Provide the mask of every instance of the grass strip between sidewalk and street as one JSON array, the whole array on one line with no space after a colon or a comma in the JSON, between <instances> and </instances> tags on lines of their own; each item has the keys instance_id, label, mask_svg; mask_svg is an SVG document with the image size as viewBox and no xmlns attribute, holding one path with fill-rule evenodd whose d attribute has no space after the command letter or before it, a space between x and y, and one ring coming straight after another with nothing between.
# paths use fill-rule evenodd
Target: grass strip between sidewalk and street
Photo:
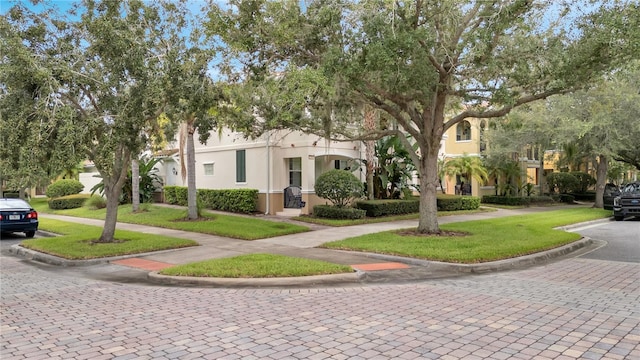
<instances>
[{"instance_id":1,"label":"grass strip between sidewalk and street","mask_svg":"<svg viewBox=\"0 0 640 360\"><path fill-rule=\"evenodd\" d=\"M227 237L245 240L253 240L266 238L309 231L308 227L282 222L270 221L252 217L205 213L201 219L188 221L186 217L186 210L160 206L145 206L148 210L133 213L131 204L119 206L118 213L118 222L138 224L178 230L194 232ZM37 212L104 220L106 213L106 209L90 209L86 207L63 210L53 210L49 209L45 199L33 199L31 203Z\"/></svg>"},{"instance_id":2,"label":"grass strip between sidewalk and street","mask_svg":"<svg viewBox=\"0 0 640 360\"><path fill-rule=\"evenodd\" d=\"M194 246L199 245L195 241L151 234L147 234L122 230L116 230L114 243L99 243L93 242L99 238L102 230L100 227L40 218L39 223L39 229L60 235L61 236L46 237L21 241L23 247L63 258L71 260L82 260L127 255Z\"/></svg>"},{"instance_id":3,"label":"grass strip between sidewalk and street","mask_svg":"<svg viewBox=\"0 0 640 360\"><path fill-rule=\"evenodd\" d=\"M554 228L582 222L610 217L612 212L606 210L589 208L575 208L483 220L445 224L440 226L441 230L448 232L465 233L461 236L430 236L410 234L412 229L401 231L390 231L365 235L324 244L324 248L378 253L437 261L456 263L476 263L494 261L526 255L551 249L573 242L581 238L579 234L554 229Z\"/></svg>"},{"instance_id":4,"label":"grass strip between sidewalk and street","mask_svg":"<svg viewBox=\"0 0 640 360\"><path fill-rule=\"evenodd\" d=\"M280 255L259 253L219 259L215 259L171 267L161 270L159 274L174 276L211 277L236 278L259 278L292 277L348 273L355 272L350 266L337 264L321 261Z\"/></svg>"}]
</instances>

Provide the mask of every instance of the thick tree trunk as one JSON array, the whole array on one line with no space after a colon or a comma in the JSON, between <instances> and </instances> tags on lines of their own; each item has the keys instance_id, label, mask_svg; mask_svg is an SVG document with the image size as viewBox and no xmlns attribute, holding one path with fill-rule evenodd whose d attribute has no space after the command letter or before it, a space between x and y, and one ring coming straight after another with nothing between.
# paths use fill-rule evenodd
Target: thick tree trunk
<instances>
[{"instance_id":1,"label":"thick tree trunk","mask_svg":"<svg viewBox=\"0 0 640 360\"><path fill-rule=\"evenodd\" d=\"M608 157L605 155L599 155L598 158L596 172L596 196L594 206L594 208L603 208L603 196L606 183L608 167Z\"/></svg>"},{"instance_id":2,"label":"thick tree trunk","mask_svg":"<svg viewBox=\"0 0 640 360\"><path fill-rule=\"evenodd\" d=\"M428 151L420 157L419 169L420 173L420 205L419 222L417 231L421 233L440 233L437 217L437 188L438 184L437 169L438 154L437 151Z\"/></svg>"},{"instance_id":3,"label":"thick tree trunk","mask_svg":"<svg viewBox=\"0 0 640 360\"><path fill-rule=\"evenodd\" d=\"M365 143L366 172L367 192L369 201L375 199L374 192L374 169L375 147L375 141L371 140L366 140ZM364 125L365 131L374 131L376 127L376 112L369 106L365 105L364 110Z\"/></svg>"},{"instance_id":4,"label":"thick tree trunk","mask_svg":"<svg viewBox=\"0 0 640 360\"><path fill-rule=\"evenodd\" d=\"M121 194L121 189L117 189L113 188L108 191L105 185L106 207L106 213L104 225L103 230L98 242L103 242L105 243L114 241L115 232L117 220L120 192Z\"/></svg>"},{"instance_id":5,"label":"thick tree trunk","mask_svg":"<svg viewBox=\"0 0 640 360\"><path fill-rule=\"evenodd\" d=\"M199 216L197 204L197 192L195 174L195 160L194 137L194 131L190 126L188 130L186 149L187 155L187 174L188 196L188 219L193 220L198 218Z\"/></svg>"},{"instance_id":6,"label":"thick tree trunk","mask_svg":"<svg viewBox=\"0 0 640 360\"><path fill-rule=\"evenodd\" d=\"M139 163L138 159L132 159L131 163L132 181L132 212L138 212L140 207L140 180L139 167Z\"/></svg>"},{"instance_id":7,"label":"thick tree trunk","mask_svg":"<svg viewBox=\"0 0 640 360\"><path fill-rule=\"evenodd\" d=\"M104 191L106 198L106 215L103 230L98 241L104 243L113 242L116 228L118 207L123 185L125 181L131 159L131 152L121 144L116 150L116 154L114 157L114 166L111 172L101 172L104 184Z\"/></svg>"}]
</instances>

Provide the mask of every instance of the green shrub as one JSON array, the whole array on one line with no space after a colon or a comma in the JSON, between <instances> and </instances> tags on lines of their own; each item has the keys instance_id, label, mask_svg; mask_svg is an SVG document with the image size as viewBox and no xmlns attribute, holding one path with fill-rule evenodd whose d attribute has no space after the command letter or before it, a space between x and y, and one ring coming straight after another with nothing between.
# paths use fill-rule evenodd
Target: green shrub
<instances>
[{"instance_id":1,"label":"green shrub","mask_svg":"<svg viewBox=\"0 0 640 360\"><path fill-rule=\"evenodd\" d=\"M532 197L507 196L486 195L482 197L482 203L495 204L501 205L520 206L526 206L531 203Z\"/></svg>"},{"instance_id":2,"label":"green shrub","mask_svg":"<svg viewBox=\"0 0 640 360\"><path fill-rule=\"evenodd\" d=\"M177 204L176 190L177 186L164 186L163 189L164 195L164 199L165 203L172 204Z\"/></svg>"},{"instance_id":3,"label":"green shrub","mask_svg":"<svg viewBox=\"0 0 640 360\"><path fill-rule=\"evenodd\" d=\"M480 204L480 198L473 196L438 196L437 201L437 207L439 211L449 211L470 210L474 210L479 208Z\"/></svg>"},{"instance_id":4,"label":"green shrub","mask_svg":"<svg viewBox=\"0 0 640 360\"><path fill-rule=\"evenodd\" d=\"M589 188L596 184L596 179L592 176L587 173L583 172L571 172L570 174L574 176L578 181L578 183L575 188L571 189L570 192L580 193L582 194L587 192Z\"/></svg>"},{"instance_id":5,"label":"green shrub","mask_svg":"<svg viewBox=\"0 0 640 360\"><path fill-rule=\"evenodd\" d=\"M334 169L320 175L316 181L314 189L317 196L328 200L338 207L343 207L349 204L353 199L361 197L363 192L363 185L357 177L352 173L350 171Z\"/></svg>"},{"instance_id":6,"label":"green shrub","mask_svg":"<svg viewBox=\"0 0 640 360\"><path fill-rule=\"evenodd\" d=\"M342 207L327 205L317 205L313 207L313 215L317 217L323 218L334 219L361 219L366 216L366 212L367 211L350 207Z\"/></svg>"},{"instance_id":7,"label":"green shrub","mask_svg":"<svg viewBox=\"0 0 640 360\"><path fill-rule=\"evenodd\" d=\"M554 199L555 200L564 203L572 204L574 202L575 198L573 195L567 194L561 194L552 196Z\"/></svg>"},{"instance_id":8,"label":"green shrub","mask_svg":"<svg viewBox=\"0 0 640 360\"><path fill-rule=\"evenodd\" d=\"M504 196L486 195L482 197L482 203L503 205L522 206L527 206L534 203L538 204L549 203L554 203L554 198L547 196L528 196L524 197L512 196Z\"/></svg>"},{"instance_id":9,"label":"green shrub","mask_svg":"<svg viewBox=\"0 0 640 360\"><path fill-rule=\"evenodd\" d=\"M59 180L48 186L46 193L47 197L51 198L55 198L69 195L78 194L84 189L84 185L77 180L69 179L63 179Z\"/></svg>"},{"instance_id":10,"label":"green shrub","mask_svg":"<svg viewBox=\"0 0 640 360\"><path fill-rule=\"evenodd\" d=\"M101 209L106 208L106 199L101 196L97 195L91 195L86 201L84 205L85 205L92 209Z\"/></svg>"},{"instance_id":11,"label":"green shrub","mask_svg":"<svg viewBox=\"0 0 640 360\"><path fill-rule=\"evenodd\" d=\"M366 216L371 217L389 216L413 213L419 212L419 199L401 200L388 200L369 200L359 201L354 204L356 208L366 211Z\"/></svg>"},{"instance_id":12,"label":"green shrub","mask_svg":"<svg viewBox=\"0 0 640 360\"><path fill-rule=\"evenodd\" d=\"M580 184L580 182L576 176L571 173L559 172L555 172L547 175L546 180L550 189L559 193L564 194L571 192L578 188Z\"/></svg>"},{"instance_id":13,"label":"green shrub","mask_svg":"<svg viewBox=\"0 0 640 360\"><path fill-rule=\"evenodd\" d=\"M198 192L198 199L202 202L202 206L209 209L240 213L252 213L257 211L258 199L258 189L232 189L222 190L200 189Z\"/></svg>"},{"instance_id":14,"label":"green shrub","mask_svg":"<svg viewBox=\"0 0 640 360\"><path fill-rule=\"evenodd\" d=\"M232 212L241 213L252 213L257 211L258 203L258 190L254 189L197 189L197 195L198 205L208 209ZM188 188L177 186L164 186L164 193L165 203L183 206L188 206Z\"/></svg>"},{"instance_id":15,"label":"green shrub","mask_svg":"<svg viewBox=\"0 0 640 360\"><path fill-rule=\"evenodd\" d=\"M596 194L594 193L596 192L588 192L584 193L571 193L570 195L574 196L575 200L582 201L595 201Z\"/></svg>"},{"instance_id":16,"label":"green shrub","mask_svg":"<svg viewBox=\"0 0 640 360\"><path fill-rule=\"evenodd\" d=\"M553 203L554 201L552 197L548 196L532 196L530 197L529 198L531 203L541 204L548 203Z\"/></svg>"},{"instance_id":17,"label":"green shrub","mask_svg":"<svg viewBox=\"0 0 640 360\"><path fill-rule=\"evenodd\" d=\"M54 198L49 200L48 203L50 209L58 210L65 209L71 209L78 208L82 207L85 202L89 199L90 195L88 194L76 194L72 195L69 195L61 197Z\"/></svg>"},{"instance_id":18,"label":"green shrub","mask_svg":"<svg viewBox=\"0 0 640 360\"><path fill-rule=\"evenodd\" d=\"M19 193L17 192L4 192L3 195L4 198L19 198Z\"/></svg>"}]
</instances>

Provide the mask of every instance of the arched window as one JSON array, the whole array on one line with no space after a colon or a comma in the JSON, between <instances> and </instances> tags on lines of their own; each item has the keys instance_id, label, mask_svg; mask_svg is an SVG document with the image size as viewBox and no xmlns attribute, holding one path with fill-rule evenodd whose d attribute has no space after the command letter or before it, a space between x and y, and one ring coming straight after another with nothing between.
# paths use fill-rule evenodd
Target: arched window
<instances>
[{"instance_id":1,"label":"arched window","mask_svg":"<svg viewBox=\"0 0 640 360\"><path fill-rule=\"evenodd\" d=\"M469 122L467 121L463 121L459 123L458 124L456 128L456 141L466 141L471 140L471 126Z\"/></svg>"}]
</instances>

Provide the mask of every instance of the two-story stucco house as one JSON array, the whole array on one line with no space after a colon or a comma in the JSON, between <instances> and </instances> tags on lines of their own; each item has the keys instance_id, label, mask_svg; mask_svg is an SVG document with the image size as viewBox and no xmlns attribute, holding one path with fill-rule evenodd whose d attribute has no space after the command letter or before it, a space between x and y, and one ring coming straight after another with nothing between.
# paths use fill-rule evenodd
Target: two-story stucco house
<instances>
[{"instance_id":1,"label":"two-story stucco house","mask_svg":"<svg viewBox=\"0 0 640 360\"><path fill-rule=\"evenodd\" d=\"M326 200L318 198L314 192L315 181L320 174L334 168L349 169L364 182L365 174L358 160L363 158L364 146L361 142L348 142L328 141L317 136L286 130L271 131L256 139L245 139L241 134L226 130L219 133L213 133L206 144L201 144L196 140L195 148L196 166L196 186L200 189L226 189L249 188L259 190L259 211L271 214L283 213L296 214L309 214L314 205L326 203ZM160 169L160 174L165 185L187 186L182 181L178 154L166 157ZM291 186L300 187L305 206L300 209L285 209L285 189Z\"/></svg>"}]
</instances>

